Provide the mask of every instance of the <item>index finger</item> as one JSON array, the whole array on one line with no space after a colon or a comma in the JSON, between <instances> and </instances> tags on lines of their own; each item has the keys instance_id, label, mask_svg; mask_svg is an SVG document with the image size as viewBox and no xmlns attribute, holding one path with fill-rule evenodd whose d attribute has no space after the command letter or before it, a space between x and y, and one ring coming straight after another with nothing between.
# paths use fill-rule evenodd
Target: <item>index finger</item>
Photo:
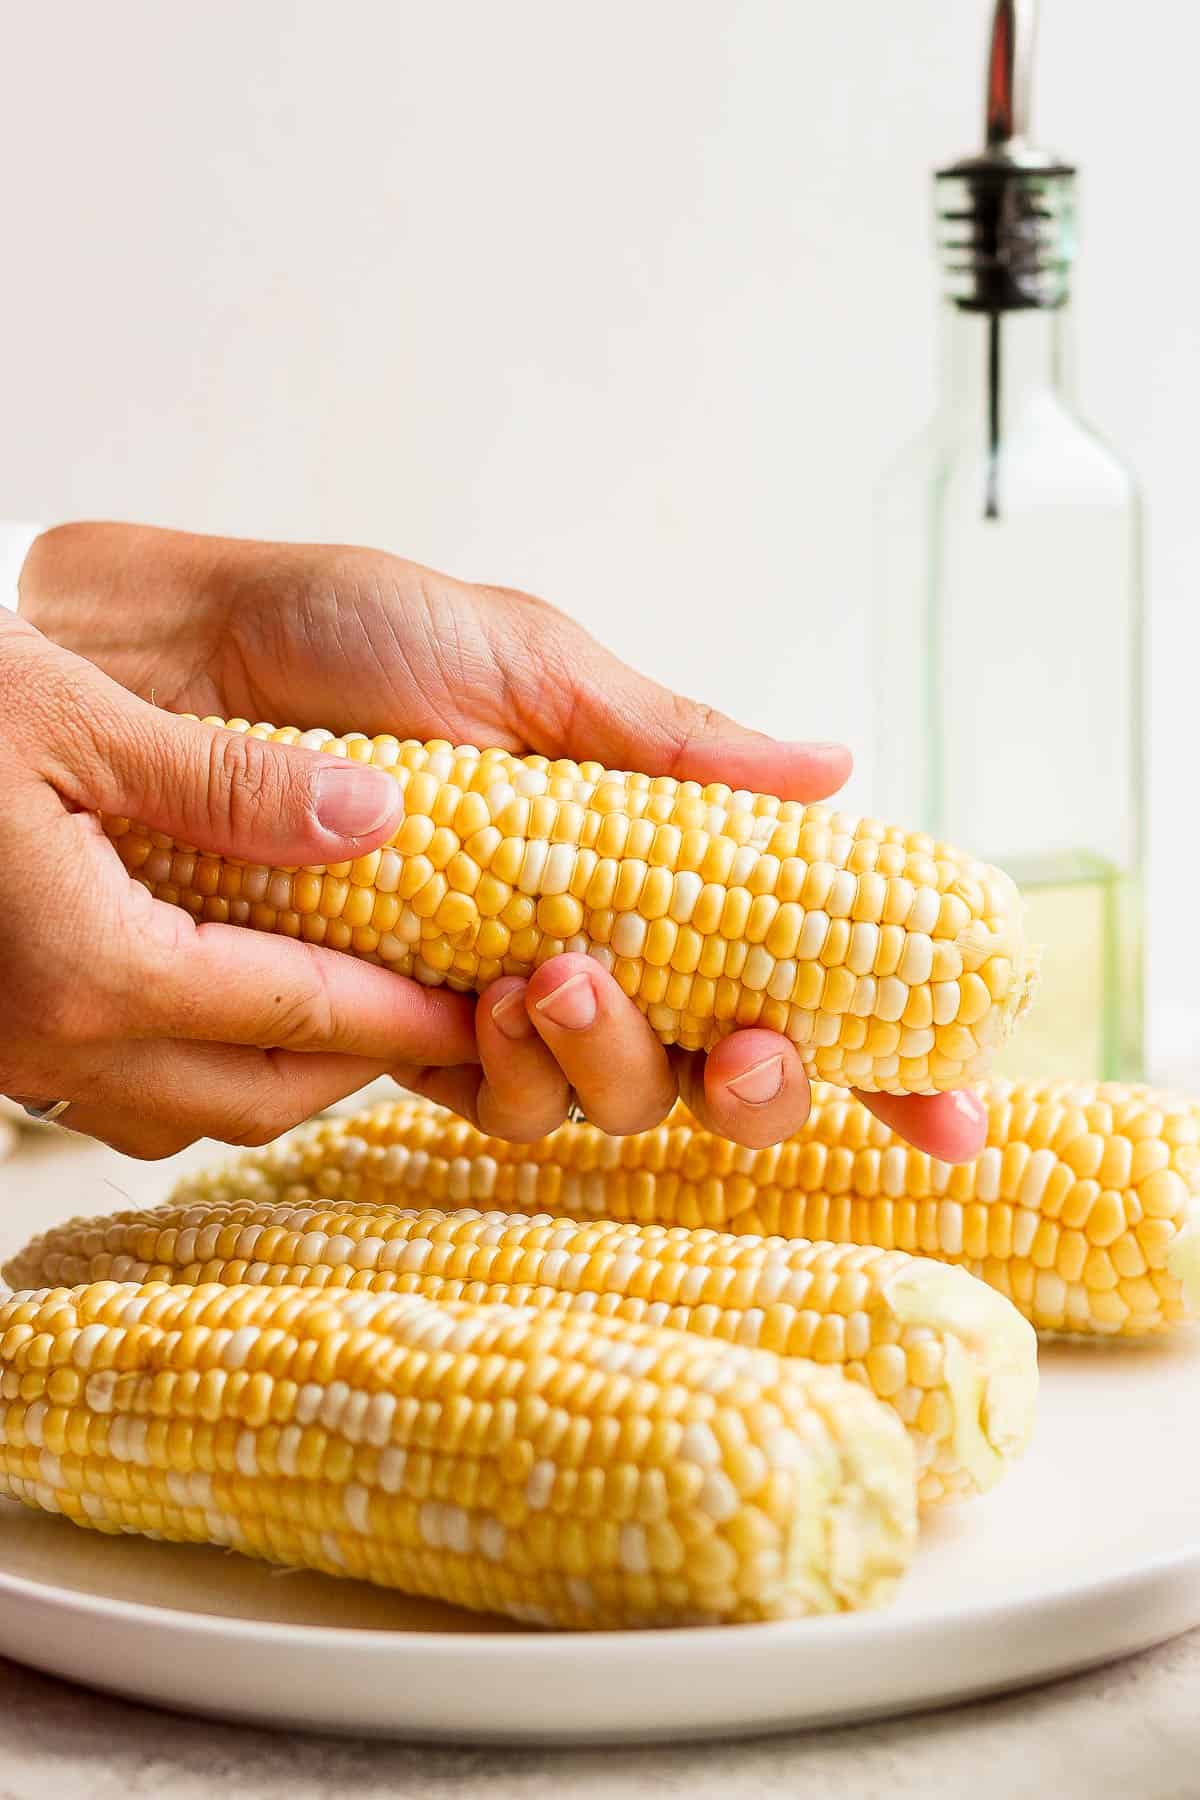
<instances>
[{"instance_id":1,"label":"index finger","mask_svg":"<svg viewBox=\"0 0 1200 1800\"><path fill-rule=\"evenodd\" d=\"M198 922L163 902L153 901L155 928L138 936L139 952L130 966L124 1004L131 1033L145 1038L168 1037L298 1051L322 1051L383 1061L446 1065L477 1062L473 996L426 987L415 980L331 949L216 922Z\"/></svg>"}]
</instances>

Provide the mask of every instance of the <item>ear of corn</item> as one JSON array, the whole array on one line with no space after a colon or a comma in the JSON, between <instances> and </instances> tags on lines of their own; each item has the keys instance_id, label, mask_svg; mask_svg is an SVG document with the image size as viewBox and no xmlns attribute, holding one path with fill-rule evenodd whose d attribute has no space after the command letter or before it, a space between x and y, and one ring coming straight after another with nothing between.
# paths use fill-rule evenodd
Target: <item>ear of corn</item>
<instances>
[{"instance_id":1,"label":"ear of corn","mask_svg":"<svg viewBox=\"0 0 1200 1800\"><path fill-rule=\"evenodd\" d=\"M599 1318L328 1290L104 1284L15 1295L0 1307L0 1492L95 1529L223 1545L279 1563L360 1578L538 1624L587 1627L780 1618L880 1603L913 1553L915 1510L911 1447L895 1416L838 1372L672 1332Z\"/></svg>"},{"instance_id":2,"label":"ear of corn","mask_svg":"<svg viewBox=\"0 0 1200 1800\"><path fill-rule=\"evenodd\" d=\"M75 1285L103 1280L312 1286L418 1294L437 1301L500 1302L664 1326L840 1367L896 1410L913 1435L922 1502L956 1499L989 1488L1029 1442L1037 1389L1036 1343L1031 1328L1006 1301L958 1270L896 1252L627 1224L515 1217L501 1213L411 1211L320 1202L273 1205L234 1201L159 1209L67 1224L36 1240L5 1272L15 1286Z\"/></svg>"},{"instance_id":3,"label":"ear of corn","mask_svg":"<svg viewBox=\"0 0 1200 1800\"><path fill-rule=\"evenodd\" d=\"M846 1093L818 1085L807 1125L786 1143L761 1151L744 1150L702 1130L682 1108L650 1133L612 1140L588 1125L567 1125L537 1144L515 1145L484 1137L456 1117L419 1100L402 1099L354 1117L320 1121L214 1172L185 1178L175 1192L175 1204L246 1197L255 1202L309 1199L402 1206L418 1202L648 1222L878 1246L958 1264L1006 1296L1043 1332L1141 1336L1200 1315L1200 1105L1150 1088L1117 1084L996 1081L982 1088L989 1115L987 1148L974 1161L951 1167L907 1146Z\"/></svg>"},{"instance_id":4,"label":"ear of corn","mask_svg":"<svg viewBox=\"0 0 1200 1800\"><path fill-rule=\"evenodd\" d=\"M1023 937L1023 905L1009 877L938 842L830 810L737 791L498 751L284 729L232 720L226 728L386 767L404 790L405 818L388 846L349 864L301 869L249 866L200 854L120 818L104 821L128 869L156 895L208 920L232 921L352 952L428 983L480 991L502 974L526 974L564 950L586 952L612 973L664 1042L704 1050L737 1027L759 1025L788 1035L811 1073L843 1085L899 1093L951 1089L981 1073L1029 999L1034 967Z\"/></svg>"}]
</instances>

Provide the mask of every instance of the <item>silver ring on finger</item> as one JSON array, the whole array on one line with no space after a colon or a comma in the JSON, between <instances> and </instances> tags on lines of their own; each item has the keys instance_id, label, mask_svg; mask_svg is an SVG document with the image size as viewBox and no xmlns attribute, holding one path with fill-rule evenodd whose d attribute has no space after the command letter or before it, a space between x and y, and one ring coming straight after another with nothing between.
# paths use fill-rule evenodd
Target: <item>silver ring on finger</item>
<instances>
[{"instance_id":1,"label":"silver ring on finger","mask_svg":"<svg viewBox=\"0 0 1200 1800\"><path fill-rule=\"evenodd\" d=\"M23 1111L31 1120L41 1123L50 1123L61 1118L72 1104L71 1100L61 1099L43 1105L23 1104Z\"/></svg>"},{"instance_id":2,"label":"silver ring on finger","mask_svg":"<svg viewBox=\"0 0 1200 1800\"><path fill-rule=\"evenodd\" d=\"M574 1124L588 1123L587 1116L573 1089L566 1111L566 1122Z\"/></svg>"}]
</instances>

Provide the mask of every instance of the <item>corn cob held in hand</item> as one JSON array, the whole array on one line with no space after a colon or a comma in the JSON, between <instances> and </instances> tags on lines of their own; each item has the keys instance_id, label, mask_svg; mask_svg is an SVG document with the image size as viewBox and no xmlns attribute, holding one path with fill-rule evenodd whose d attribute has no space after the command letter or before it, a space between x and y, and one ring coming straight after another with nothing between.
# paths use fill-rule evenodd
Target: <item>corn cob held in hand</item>
<instances>
[{"instance_id":1,"label":"corn cob held in hand","mask_svg":"<svg viewBox=\"0 0 1200 1800\"><path fill-rule=\"evenodd\" d=\"M1145 1087L1081 1082L995 1082L981 1088L989 1110L988 1146L975 1161L951 1167L909 1147L842 1090L817 1085L807 1125L782 1145L757 1151L740 1148L701 1129L681 1106L655 1130L615 1140L586 1124L568 1124L539 1143L516 1145L485 1137L456 1117L419 1099L404 1098L352 1117L322 1120L216 1170L186 1177L174 1190L176 1206L244 1198L259 1203L313 1199L381 1205L454 1205L713 1228L726 1232L870 1244L959 1264L1005 1295L1043 1332L1138 1336L1200 1316L1200 1104Z\"/></svg>"},{"instance_id":2,"label":"corn cob held in hand","mask_svg":"<svg viewBox=\"0 0 1200 1800\"><path fill-rule=\"evenodd\" d=\"M5 1277L15 1286L77 1285L104 1280L309 1286L420 1294L432 1300L501 1303L632 1320L840 1366L896 1410L913 1435L921 1502L955 1499L990 1488L1028 1443L1038 1389L1034 1331L1009 1303L958 1269L873 1248L754 1239L660 1227L460 1212L419 1212L322 1202L270 1205L236 1201L161 1208L72 1223L45 1234L10 1264Z\"/></svg>"},{"instance_id":3,"label":"corn cob held in hand","mask_svg":"<svg viewBox=\"0 0 1200 1800\"><path fill-rule=\"evenodd\" d=\"M404 790L406 816L389 847L330 869L270 869L198 854L122 819L104 821L128 869L154 893L204 919L236 922L347 950L429 983L479 991L502 974L526 974L563 950L585 951L610 970L665 1043L704 1050L737 1027L757 1025L784 1033L797 1045L810 1073L844 1085L896 1093L946 1090L981 1074L1029 1000L1035 965L1023 937L1023 905L1009 877L942 844L830 810L738 791L498 751L285 729L234 721L227 728L386 767Z\"/></svg>"},{"instance_id":4,"label":"corn cob held in hand","mask_svg":"<svg viewBox=\"0 0 1200 1800\"><path fill-rule=\"evenodd\" d=\"M603 1319L330 1290L102 1284L14 1296L0 1307L0 1492L99 1530L219 1544L275 1562L354 1577L538 1624L595 1627L780 1618L881 1604L910 1560L916 1531L912 1449L895 1415L839 1372L678 1333Z\"/></svg>"}]
</instances>

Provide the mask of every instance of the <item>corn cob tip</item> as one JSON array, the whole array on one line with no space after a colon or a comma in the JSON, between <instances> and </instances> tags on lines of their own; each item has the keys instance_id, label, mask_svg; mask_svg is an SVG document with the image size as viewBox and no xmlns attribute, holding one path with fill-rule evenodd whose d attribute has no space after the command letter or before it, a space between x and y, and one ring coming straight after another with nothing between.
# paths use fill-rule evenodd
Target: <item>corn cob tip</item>
<instances>
[{"instance_id":1,"label":"corn cob tip","mask_svg":"<svg viewBox=\"0 0 1200 1800\"><path fill-rule=\"evenodd\" d=\"M951 1402L954 1456L978 1493L990 1489L1028 1446L1032 1435L1038 1388L1037 1336L1035 1330L1010 1301L959 1268L917 1258L889 1280L884 1295L898 1321L908 1326L926 1326L938 1332L945 1341L944 1378Z\"/></svg>"},{"instance_id":2,"label":"corn cob tip","mask_svg":"<svg viewBox=\"0 0 1200 1800\"><path fill-rule=\"evenodd\" d=\"M1179 1282L1189 1315L1194 1318L1200 1318L1200 1202L1193 1202L1184 1223L1168 1247L1166 1259L1168 1272Z\"/></svg>"},{"instance_id":3,"label":"corn cob tip","mask_svg":"<svg viewBox=\"0 0 1200 1800\"><path fill-rule=\"evenodd\" d=\"M1014 1008L1009 1025L1009 1031L1027 1013L1036 1000L1041 981L1042 946L1027 946L1021 980L1014 988Z\"/></svg>"},{"instance_id":4,"label":"corn cob tip","mask_svg":"<svg viewBox=\"0 0 1200 1800\"><path fill-rule=\"evenodd\" d=\"M989 864L986 869L987 880L1003 897L1012 937L1011 949L1012 979L1000 1002L995 1048L1002 1047L1008 1040L1017 1024L1034 1004L1040 984L1042 946L1029 943L1026 936L1029 908L1015 882L1004 870ZM988 952L987 934L973 918L957 941L968 967Z\"/></svg>"},{"instance_id":5,"label":"corn cob tip","mask_svg":"<svg viewBox=\"0 0 1200 1800\"><path fill-rule=\"evenodd\" d=\"M825 1516L810 1500L794 1510L784 1550L789 1585L802 1591L806 1573L823 1562L828 1591L839 1610L877 1610L890 1602L911 1561L919 1537L915 1446L895 1413L863 1388L872 1405L844 1416L847 1423L839 1439L840 1481L835 1494L825 1501ZM840 1370L825 1372L840 1380Z\"/></svg>"}]
</instances>

